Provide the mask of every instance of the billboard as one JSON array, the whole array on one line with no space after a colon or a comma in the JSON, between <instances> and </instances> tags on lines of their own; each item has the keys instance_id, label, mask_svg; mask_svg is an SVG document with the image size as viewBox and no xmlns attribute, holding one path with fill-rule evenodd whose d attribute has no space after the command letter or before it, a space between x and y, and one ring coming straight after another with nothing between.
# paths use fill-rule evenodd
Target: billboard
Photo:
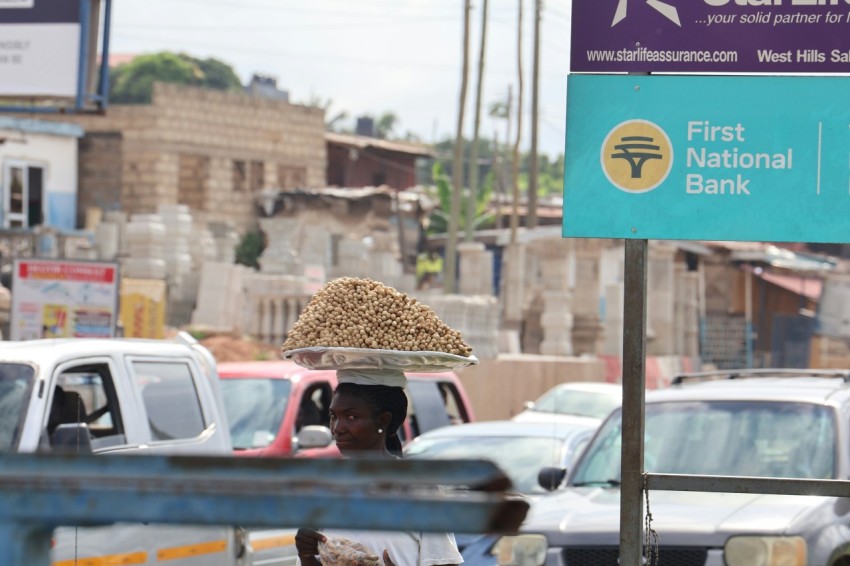
<instances>
[{"instance_id":1,"label":"billboard","mask_svg":"<svg viewBox=\"0 0 850 566\"><path fill-rule=\"evenodd\" d=\"M572 0L571 72L693 72L850 73L850 1L840 0Z\"/></svg>"},{"instance_id":2,"label":"billboard","mask_svg":"<svg viewBox=\"0 0 850 566\"><path fill-rule=\"evenodd\" d=\"M586 75L569 76L563 222L564 237L815 242L846 242L850 203L850 105L823 103L825 91L833 101L850 100L850 77L767 77Z\"/></svg>"},{"instance_id":3,"label":"billboard","mask_svg":"<svg viewBox=\"0 0 850 566\"><path fill-rule=\"evenodd\" d=\"M78 90L78 80L81 44L81 0L0 0L0 96L43 96L76 97Z\"/></svg>"},{"instance_id":4,"label":"billboard","mask_svg":"<svg viewBox=\"0 0 850 566\"><path fill-rule=\"evenodd\" d=\"M14 262L12 282L12 293L10 331L10 340L22 340L42 338L80 337L114 337L117 319L119 267L113 263L65 260L19 259Z\"/></svg>"}]
</instances>

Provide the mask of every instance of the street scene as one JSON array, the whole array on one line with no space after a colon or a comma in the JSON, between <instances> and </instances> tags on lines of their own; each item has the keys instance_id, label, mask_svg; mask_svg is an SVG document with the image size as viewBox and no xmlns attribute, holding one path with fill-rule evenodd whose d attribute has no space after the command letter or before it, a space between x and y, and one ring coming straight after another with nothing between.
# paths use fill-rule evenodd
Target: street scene
<instances>
[{"instance_id":1,"label":"street scene","mask_svg":"<svg viewBox=\"0 0 850 566\"><path fill-rule=\"evenodd\" d=\"M344 565L621 566L850 566L850 162L850 3L846 0L477 0L275 0L0 0L0 510L0 566L103 566L123 564L193 566Z\"/></svg>"}]
</instances>

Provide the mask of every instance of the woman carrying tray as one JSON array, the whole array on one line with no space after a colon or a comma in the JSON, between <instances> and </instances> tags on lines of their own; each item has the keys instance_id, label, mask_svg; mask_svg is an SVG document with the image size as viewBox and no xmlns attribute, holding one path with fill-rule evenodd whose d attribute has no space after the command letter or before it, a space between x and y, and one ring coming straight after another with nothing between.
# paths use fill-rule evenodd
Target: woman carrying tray
<instances>
[{"instance_id":1,"label":"woman carrying tray","mask_svg":"<svg viewBox=\"0 0 850 566\"><path fill-rule=\"evenodd\" d=\"M402 372L357 370L338 370L338 383L330 407L330 427L337 447L345 458L363 457L392 459L401 457L401 443L397 433L407 414L407 397L403 389L407 379ZM300 563L305 566L313 566L321 563L394 565L399 566L431 566L447 564L459 564L463 562L452 533L432 533L357 531L326 531L321 533L311 529L298 529L295 541ZM339 544L345 541L355 541L356 545ZM320 553L324 561L316 558Z\"/></svg>"},{"instance_id":2,"label":"woman carrying tray","mask_svg":"<svg viewBox=\"0 0 850 566\"><path fill-rule=\"evenodd\" d=\"M364 457L390 460L402 457L401 443L397 433L407 415L406 378L403 371L446 371L478 362L460 333L440 321L432 309L396 290L373 280L344 277L327 283L315 294L290 331L281 349L284 356L309 369L337 369L338 384L330 406L330 428L337 447L344 458ZM452 533L377 532L361 531L322 531L304 528L298 530L295 540L300 564L311 566L318 564L336 564L348 566L430 566L459 564L463 562Z\"/></svg>"}]
</instances>

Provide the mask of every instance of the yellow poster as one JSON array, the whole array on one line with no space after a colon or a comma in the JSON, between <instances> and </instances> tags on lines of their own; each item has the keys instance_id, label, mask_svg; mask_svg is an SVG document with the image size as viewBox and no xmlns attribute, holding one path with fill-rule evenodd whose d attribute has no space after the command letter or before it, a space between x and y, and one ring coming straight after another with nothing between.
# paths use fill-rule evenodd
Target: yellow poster
<instances>
[{"instance_id":1,"label":"yellow poster","mask_svg":"<svg viewBox=\"0 0 850 566\"><path fill-rule=\"evenodd\" d=\"M163 280L123 279L121 283L120 300L120 317L125 337L163 339L165 334L166 284Z\"/></svg>"},{"instance_id":2,"label":"yellow poster","mask_svg":"<svg viewBox=\"0 0 850 566\"><path fill-rule=\"evenodd\" d=\"M66 305L58 304L44 304L42 314L42 337L47 338L56 338L69 336L68 331L68 309Z\"/></svg>"}]
</instances>

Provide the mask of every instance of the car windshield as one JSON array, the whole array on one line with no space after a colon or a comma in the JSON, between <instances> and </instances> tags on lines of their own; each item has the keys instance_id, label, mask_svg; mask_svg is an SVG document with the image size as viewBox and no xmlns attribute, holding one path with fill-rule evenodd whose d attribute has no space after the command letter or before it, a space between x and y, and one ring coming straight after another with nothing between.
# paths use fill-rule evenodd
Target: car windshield
<instances>
[{"instance_id":1,"label":"car windshield","mask_svg":"<svg viewBox=\"0 0 850 566\"><path fill-rule=\"evenodd\" d=\"M718 401L714 402L676 402L647 404L645 411L645 458L644 467L647 472L683 474L828 479L835 476L835 413L828 407L803 403L773 402ZM618 485L620 477L621 435L621 414L618 410L604 425L578 464L571 481L571 485Z\"/></svg>"},{"instance_id":2,"label":"car windshield","mask_svg":"<svg viewBox=\"0 0 850 566\"><path fill-rule=\"evenodd\" d=\"M32 367L24 364L0 363L0 451L13 451L17 449L34 380L34 371Z\"/></svg>"},{"instance_id":3,"label":"car windshield","mask_svg":"<svg viewBox=\"0 0 850 566\"><path fill-rule=\"evenodd\" d=\"M290 395L291 383L284 379L240 378L221 379L221 387L233 444L236 450L265 447L269 445L278 434Z\"/></svg>"},{"instance_id":4,"label":"car windshield","mask_svg":"<svg viewBox=\"0 0 850 566\"><path fill-rule=\"evenodd\" d=\"M596 392L562 388L556 388L547 393L534 403L532 407L533 411L593 417L603 419L614 409L620 405L620 398Z\"/></svg>"},{"instance_id":5,"label":"car windshield","mask_svg":"<svg viewBox=\"0 0 850 566\"><path fill-rule=\"evenodd\" d=\"M542 467L551 466L561 467L565 465L563 461L564 440L558 438L534 437L467 437L420 438L409 444L404 457L431 459L484 459L492 461L510 478L514 490L523 494L546 493L538 483L538 473Z\"/></svg>"}]
</instances>

